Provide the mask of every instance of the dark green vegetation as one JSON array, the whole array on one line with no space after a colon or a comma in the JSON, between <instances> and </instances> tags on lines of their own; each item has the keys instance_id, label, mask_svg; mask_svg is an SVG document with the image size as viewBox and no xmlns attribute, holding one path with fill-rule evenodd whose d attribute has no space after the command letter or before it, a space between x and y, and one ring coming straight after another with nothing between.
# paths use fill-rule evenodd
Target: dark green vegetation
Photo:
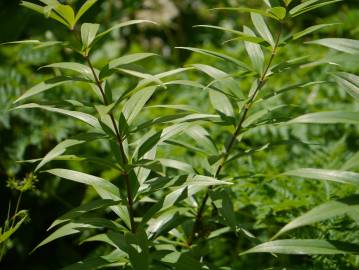
<instances>
[{"instance_id":1,"label":"dark green vegetation","mask_svg":"<svg viewBox=\"0 0 359 270\"><path fill-rule=\"evenodd\" d=\"M357 1L308 0L256 1L95 1L70 1L43 0L31 3L1 2L1 61L0 173L2 181L0 188L0 269L97 269L111 266L115 269L223 269L358 269L359 175L358 107L359 95L359 29L357 21L359 10Z\"/></svg>"}]
</instances>

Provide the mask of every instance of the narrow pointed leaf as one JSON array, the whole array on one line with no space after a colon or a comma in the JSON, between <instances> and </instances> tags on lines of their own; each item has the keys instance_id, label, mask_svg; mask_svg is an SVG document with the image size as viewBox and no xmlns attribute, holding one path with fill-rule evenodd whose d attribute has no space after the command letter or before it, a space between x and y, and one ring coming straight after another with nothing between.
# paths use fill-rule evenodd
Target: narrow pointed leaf
<instances>
[{"instance_id":1,"label":"narrow pointed leaf","mask_svg":"<svg viewBox=\"0 0 359 270\"><path fill-rule=\"evenodd\" d=\"M344 90L358 101L359 101L359 76L353 74L342 72L338 73L336 73L336 80L338 81L339 85L343 86Z\"/></svg>"},{"instance_id":2,"label":"narrow pointed leaf","mask_svg":"<svg viewBox=\"0 0 359 270\"><path fill-rule=\"evenodd\" d=\"M215 109L221 113L222 113L227 116L233 117L234 115L234 110L232 105L230 101L226 95L218 91L213 90L209 90L209 97L212 105Z\"/></svg>"},{"instance_id":3,"label":"narrow pointed leaf","mask_svg":"<svg viewBox=\"0 0 359 270\"><path fill-rule=\"evenodd\" d=\"M49 15L45 14L44 7L39 5L34 4L30 2L25 1L21 1L21 3L20 4L25 7L35 11L42 14L46 16L48 16ZM71 27L67 21L65 20L60 16L53 12L50 12L49 17L59 22L64 25L68 28L72 28Z\"/></svg>"},{"instance_id":4,"label":"narrow pointed leaf","mask_svg":"<svg viewBox=\"0 0 359 270\"><path fill-rule=\"evenodd\" d=\"M62 155L68 148L91 141L96 139L103 138L103 134L91 133L87 133L89 134L80 135L73 137L75 138L65 140L57 145L50 151L46 154L46 155L37 166L34 171L38 171L38 170L49 162Z\"/></svg>"},{"instance_id":5,"label":"narrow pointed leaf","mask_svg":"<svg viewBox=\"0 0 359 270\"><path fill-rule=\"evenodd\" d=\"M322 255L346 254L348 253L359 253L359 245L347 243L336 241L330 241L315 239L294 239L292 240L278 240L261 244L240 254L243 255L253 253L267 253L284 254L307 255L315 255L313 254Z\"/></svg>"},{"instance_id":6,"label":"narrow pointed leaf","mask_svg":"<svg viewBox=\"0 0 359 270\"><path fill-rule=\"evenodd\" d=\"M350 39L344 38L323 38L325 39L314 40L316 41L305 42L308 44L315 44L324 46L333 49L350 54L354 54L355 55L359 54L359 41L357 40Z\"/></svg>"},{"instance_id":7,"label":"narrow pointed leaf","mask_svg":"<svg viewBox=\"0 0 359 270\"><path fill-rule=\"evenodd\" d=\"M53 169L45 171L61 178L73 181L91 186L100 191L99 194L103 199L109 199L120 200L119 192L118 188L114 184L99 177L76 171L65 169Z\"/></svg>"},{"instance_id":8,"label":"narrow pointed leaf","mask_svg":"<svg viewBox=\"0 0 359 270\"><path fill-rule=\"evenodd\" d=\"M142 60L148 58L152 56L156 56L156 54L152 53L134 53L136 54L131 54L125 55L121 57L115 59L110 62L109 63L109 69L112 69L120 66L125 65Z\"/></svg>"},{"instance_id":9,"label":"narrow pointed leaf","mask_svg":"<svg viewBox=\"0 0 359 270\"><path fill-rule=\"evenodd\" d=\"M273 9L268 9L267 11L260 9L247 8L243 7L235 8L230 7L226 7L224 8L214 8L213 10L233 11L234 11L246 13L256 13L266 17L269 17L273 19L281 19L277 16L280 15L281 18L283 14L283 11L281 11L281 14L276 14L272 12L269 11ZM284 9L284 13L285 11L285 9L283 8L280 9Z\"/></svg>"},{"instance_id":10,"label":"narrow pointed leaf","mask_svg":"<svg viewBox=\"0 0 359 270\"><path fill-rule=\"evenodd\" d=\"M80 81L88 82L89 81L79 78L67 77L63 76L65 77L57 77L41 82L38 84L34 86L25 92L24 94L14 101L14 103L18 103L18 102L30 97L38 94L58 86L67 83L71 82Z\"/></svg>"},{"instance_id":11,"label":"narrow pointed leaf","mask_svg":"<svg viewBox=\"0 0 359 270\"><path fill-rule=\"evenodd\" d=\"M351 212L359 211L359 196L354 196L348 198L336 201L330 201L320 205L316 207L304 214L293 220L281 229L273 238L273 239L291 230L301 227L309 225L332 218L336 217L336 216L349 214L349 216Z\"/></svg>"},{"instance_id":12,"label":"narrow pointed leaf","mask_svg":"<svg viewBox=\"0 0 359 270\"><path fill-rule=\"evenodd\" d=\"M84 23L81 27L81 38L83 46L83 50L84 50L90 47L95 38L100 26L99 24L88 23Z\"/></svg>"},{"instance_id":13,"label":"narrow pointed leaf","mask_svg":"<svg viewBox=\"0 0 359 270\"><path fill-rule=\"evenodd\" d=\"M307 1L312 5L307 5L304 7L302 7L299 9L294 8L291 10L290 11L291 17L295 17L302 14L306 13L315 9L317 9L328 5L343 1L344 0L336 0L328 1L316 4L312 4L319 1L312 0L314 1ZM295 11L294 13L293 10L293 9L297 9ZM304 5L307 3L305 2L302 4Z\"/></svg>"},{"instance_id":14,"label":"narrow pointed leaf","mask_svg":"<svg viewBox=\"0 0 359 270\"><path fill-rule=\"evenodd\" d=\"M263 17L259 14L255 13L251 13L251 17L253 24L260 35L264 40L266 40L273 48L275 45L275 43L272 35Z\"/></svg>"},{"instance_id":15,"label":"narrow pointed leaf","mask_svg":"<svg viewBox=\"0 0 359 270\"><path fill-rule=\"evenodd\" d=\"M244 42L246 50L249 56L253 66L256 71L260 74L262 74L264 67L264 55L260 45L254 43L248 42ZM249 28L245 26L244 26L243 30L246 34L251 36L255 36L255 33Z\"/></svg>"},{"instance_id":16,"label":"narrow pointed leaf","mask_svg":"<svg viewBox=\"0 0 359 270\"><path fill-rule=\"evenodd\" d=\"M103 32L97 35L95 41L96 42L108 34L115 30L121 29L121 28L132 25L145 23L156 24L155 22L147 20L132 20L118 24Z\"/></svg>"},{"instance_id":17,"label":"narrow pointed leaf","mask_svg":"<svg viewBox=\"0 0 359 270\"><path fill-rule=\"evenodd\" d=\"M288 171L282 174L283 175L288 176L292 176L311 179L319 180L332 181L340 183L359 185L359 173L349 172L350 171L331 170L325 169L305 168L301 168L294 170Z\"/></svg>"},{"instance_id":18,"label":"narrow pointed leaf","mask_svg":"<svg viewBox=\"0 0 359 270\"><path fill-rule=\"evenodd\" d=\"M263 42L264 40L264 39L257 37L249 36L244 33L240 31L235 30L228 28L218 26L210 25L197 25L196 27L208 28L215 29L231 33L237 35L236 39L244 40L249 42L258 43L258 44Z\"/></svg>"},{"instance_id":19,"label":"narrow pointed leaf","mask_svg":"<svg viewBox=\"0 0 359 270\"><path fill-rule=\"evenodd\" d=\"M90 125L91 126L98 129L102 129L97 119L93 116L86 113L81 112L77 111L72 111L53 107L42 105L41 105L34 103L28 103L30 104L26 104L15 107L13 110L18 109L29 109L36 108L45 110L58 113L69 116L82 121L83 122Z\"/></svg>"},{"instance_id":20,"label":"narrow pointed leaf","mask_svg":"<svg viewBox=\"0 0 359 270\"><path fill-rule=\"evenodd\" d=\"M208 76L212 77L215 81L211 82L214 83L221 90L227 93L233 93L235 96L240 97L244 97L244 96L240 88L238 83L233 78L231 75L223 71L211 66L202 64L195 64L192 66L208 75Z\"/></svg>"},{"instance_id":21,"label":"narrow pointed leaf","mask_svg":"<svg viewBox=\"0 0 359 270\"><path fill-rule=\"evenodd\" d=\"M151 97L155 91L156 90L156 86L151 86L145 88L131 96L131 98L126 102L124 106L123 113L126 119L128 124L130 125L143 108L147 102Z\"/></svg>"},{"instance_id":22,"label":"narrow pointed leaf","mask_svg":"<svg viewBox=\"0 0 359 270\"><path fill-rule=\"evenodd\" d=\"M251 68L249 66L233 57L214 51L204 49L189 47L177 47L175 48L187 50L202 54L208 56L210 56L215 57L224 60L229 61L233 63L246 70L251 70Z\"/></svg>"},{"instance_id":23,"label":"narrow pointed leaf","mask_svg":"<svg viewBox=\"0 0 359 270\"><path fill-rule=\"evenodd\" d=\"M77 13L75 17L75 21L77 22L86 12L89 9L99 0L86 0L86 1L81 7Z\"/></svg>"},{"instance_id":24,"label":"narrow pointed leaf","mask_svg":"<svg viewBox=\"0 0 359 270\"><path fill-rule=\"evenodd\" d=\"M289 121L288 124L295 124L299 123L306 124L359 124L359 112L349 112L337 111L334 111L330 112L322 112L306 114Z\"/></svg>"},{"instance_id":25,"label":"narrow pointed leaf","mask_svg":"<svg viewBox=\"0 0 359 270\"><path fill-rule=\"evenodd\" d=\"M87 66L79 63L69 62L62 62L60 63L56 63L44 66L41 68L56 68L74 71L74 72L78 73L91 80L94 80L93 75L91 69Z\"/></svg>"},{"instance_id":26,"label":"narrow pointed leaf","mask_svg":"<svg viewBox=\"0 0 359 270\"><path fill-rule=\"evenodd\" d=\"M293 40L296 40L302 37L319 30L326 27L330 26L337 25L337 23L333 23L331 24L322 24L311 26L305 29L304 30L294 34L293 36Z\"/></svg>"},{"instance_id":27,"label":"narrow pointed leaf","mask_svg":"<svg viewBox=\"0 0 359 270\"><path fill-rule=\"evenodd\" d=\"M111 206L118 204L119 204L119 201L115 201L107 199L97 199L99 200L92 201L90 202L75 208L71 210L55 220L48 229L49 230L58 225L77 218L92 211L98 210Z\"/></svg>"}]
</instances>

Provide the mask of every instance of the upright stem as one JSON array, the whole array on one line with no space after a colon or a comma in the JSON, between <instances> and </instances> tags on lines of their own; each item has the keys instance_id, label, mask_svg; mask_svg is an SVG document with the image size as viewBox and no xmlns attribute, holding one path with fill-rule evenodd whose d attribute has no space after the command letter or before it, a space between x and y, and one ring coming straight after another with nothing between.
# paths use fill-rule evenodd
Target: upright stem
<instances>
[{"instance_id":1,"label":"upright stem","mask_svg":"<svg viewBox=\"0 0 359 270\"><path fill-rule=\"evenodd\" d=\"M12 220L13 218L11 228L15 225L16 217L17 214L19 210L22 197L23 192L21 191L19 195L15 209L15 210Z\"/></svg>"},{"instance_id":2,"label":"upright stem","mask_svg":"<svg viewBox=\"0 0 359 270\"><path fill-rule=\"evenodd\" d=\"M131 230L133 233L136 232L136 225L134 219L134 215L133 200L132 193L131 184L129 176L127 172L123 172L123 176L125 180L125 184L127 191L127 208L129 213L131 226ZM117 143L119 146L119 151L122 159L125 164L128 162L126 154L124 149L122 136L120 131L116 123L114 116L112 112L109 112L109 115L116 134ZM101 93L103 100L103 101L106 106L109 105L106 97L105 92L99 79L89 58L89 56L86 56L85 58L90 68L95 80L96 84L98 87Z\"/></svg>"},{"instance_id":3,"label":"upright stem","mask_svg":"<svg viewBox=\"0 0 359 270\"><path fill-rule=\"evenodd\" d=\"M273 47L272 52L267 65L259 79L258 84L256 88L253 93L243 107L241 113L241 117L237 126L227 146L226 146L224 155L214 175L215 179L219 176L224 166L227 161L231 151L235 144L237 138L240 134L242 130L244 121L245 121L249 111L257 95L264 85L267 77L268 73L278 49L282 32L282 23L280 29L275 42L275 46ZM206 204L209 198L209 193L212 188L213 187L209 187L201 203L195 219L195 221L190 235L187 243L191 246L200 228Z\"/></svg>"}]
</instances>

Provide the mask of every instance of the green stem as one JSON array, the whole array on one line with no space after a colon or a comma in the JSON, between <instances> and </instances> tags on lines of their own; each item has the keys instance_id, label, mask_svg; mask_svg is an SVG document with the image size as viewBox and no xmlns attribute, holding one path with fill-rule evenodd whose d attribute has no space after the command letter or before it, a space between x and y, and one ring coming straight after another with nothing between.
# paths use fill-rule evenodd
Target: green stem
<instances>
[{"instance_id":1,"label":"green stem","mask_svg":"<svg viewBox=\"0 0 359 270\"><path fill-rule=\"evenodd\" d=\"M132 192L131 188L131 184L128 173L127 172L123 172L123 176L125 180L125 183L127 191L127 208L129 213L131 226L131 232L135 233L136 231L136 225L134 219L134 212ZM126 165L128 161L127 158L126 154L124 149L122 136L120 131L116 123L115 118L112 112L108 112L113 126L115 131L117 142L119 146L119 150L123 163ZM103 101L106 106L109 105L108 101L106 97L105 92L102 86L101 82L98 77L90 60L89 56L86 56L85 58L91 70L95 80L96 84L98 87L101 93L103 100Z\"/></svg>"},{"instance_id":2,"label":"green stem","mask_svg":"<svg viewBox=\"0 0 359 270\"><path fill-rule=\"evenodd\" d=\"M245 121L249 111L254 102L257 95L265 84L268 73L278 49L283 28L281 23L279 33L277 36L270 58L266 67L259 79L258 84L255 90L246 103L242 108L241 117L237 126L227 146L223 157L220 164L215 172L214 177L217 178L220 174L235 144L236 140L240 134L242 130L244 121ZM212 188L212 186L207 189L207 191L201 203L195 219L195 221L190 235L188 241L188 245L192 245L197 233L201 226L203 216L207 202L209 198L209 193Z\"/></svg>"},{"instance_id":3,"label":"green stem","mask_svg":"<svg viewBox=\"0 0 359 270\"><path fill-rule=\"evenodd\" d=\"M22 192L23 194L22 190L19 195L15 209L15 210L14 214L12 218L13 219L12 222L11 228L15 225L16 217L17 213L19 210L22 197Z\"/></svg>"}]
</instances>

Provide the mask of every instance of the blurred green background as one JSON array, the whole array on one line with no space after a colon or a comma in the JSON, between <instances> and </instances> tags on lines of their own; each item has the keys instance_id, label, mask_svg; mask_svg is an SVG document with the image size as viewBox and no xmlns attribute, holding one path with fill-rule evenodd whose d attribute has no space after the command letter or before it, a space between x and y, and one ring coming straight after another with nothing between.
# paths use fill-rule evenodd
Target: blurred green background
<instances>
[{"instance_id":1,"label":"blurred green background","mask_svg":"<svg viewBox=\"0 0 359 270\"><path fill-rule=\"evenodd\" d=\"M99 45L92 57L96 66L101 67L110 59L125 53L145 51L158 53L159 57L147 61L137 68L155 73L193 63L209 63L229 72L235 72L234 67L229 63L174 48L180 46L196 47L220 50L247 62L242 44L234 42L222 45L228 37L221 32L192 28L199 24L215 24L239 28L251 22L246 14L215 12L208 9L223 6L242 6L259 7L263 5L259 0L244 1L226 0L101 0L83 17L82 21L100 23L103 30L117 22L137 18L146 18L160 22L159 28L133 27L113 33L111 39ZM0 46L0 55L0 224L6 217L9 201L14 205L17 195L6 187L8 177L22 178L33 169L32 165L16 161L42 157L58 142L84 128L79 123L64 117L35 110L9 111L15 98L36 83L51 76L51 72L37 68L50 63L79 60L70 52L57 47L35 50L28 46ZM351 125L334 125L330 126L311 126L258 128L242 141L240 148L264 145L268 142L286 140L311 142L310 146L293 143L279 146L244 158L233 167L233 175L242 175L261 172L265 175L274 175L288 168L303 166L323 168L346 168L358 172L359 166L355 158L359 148L358 127ZM31 270L58 269L97 251L96 246L91 244L78 247L76 237L59 240L29 255L30 251L45 237L47 228L56 217L93 196L84 186L60 181L45 174L40 174L37 191L25 193L21 208L30 210L31 220L20 229L9 244L9 251L0 265L0 269L27 269ZM244 226L261 239L266 240L287 222L300 213L330 198L340 197L355 192L352 188L313 182L254 179L250 181L239 182L231 195L235 200L237 213ZM236 269L263 269L275 265L289 269L359 269L359 256L299 257L260 255L238 257L238 252L248 247L246 240L223 237L210 242L211 258L218 266L228 265ZM20 6L18 1L0 0L0 43L17 40L33 39L46 40L67 40L71 34L62 26ZM288 33L314 24L340 22L305 39L328 37L343 37L359 39L359 1L347 0L338 4L320 9L298 18L286 26ZM359 110L359 105L334 84L328 83L290 92L280 97L280 102L289 105L280 113L295 116L301 113L328 110ZM307 56L314 61L324 59L329 62L340 64L340 69L359 75L359 62L357 58L318 47L297 43L280 52L279 59L291 59L302 56ZM359 229L357 222L344 217L316 225L316 231L306 228L296 231L294 236L309 237L328 237L332 239L348 240L358 243ZM316 65L302 68L299 72L284 71L282 75L272 79L270 87L274 89L300 81L332 81L330 72L339 68L333 65ZM151 104L190 104L199 106L205 111L212 111L205 92L177 88L168 93L160 92L151 100ZM55 104L58 100L73 99L89 102L93 98L89 92L68 84L46 94L46 98ZM101 175L111 175L111 172L76 163L70 163L65 166ZM115 92L133 84L132 80L120 77L113 80L112 85ZM106 151L99 145L94 144L92 148L79 148L83 152L90 152L98 156L106 155ZM216 127L207 126L214 138L223 141L223 132ZM194 72L183 76L195 81L209 81L203 75ZM143 111L144 118L167 113L163 110ZM62 1L77 6L83 4L81 0ZM240 86L246 89L250 86L249 81L243 80ZM180 156L185 154L180 150L173 150L175 155Z\"/></svg>"}]
</instances>

